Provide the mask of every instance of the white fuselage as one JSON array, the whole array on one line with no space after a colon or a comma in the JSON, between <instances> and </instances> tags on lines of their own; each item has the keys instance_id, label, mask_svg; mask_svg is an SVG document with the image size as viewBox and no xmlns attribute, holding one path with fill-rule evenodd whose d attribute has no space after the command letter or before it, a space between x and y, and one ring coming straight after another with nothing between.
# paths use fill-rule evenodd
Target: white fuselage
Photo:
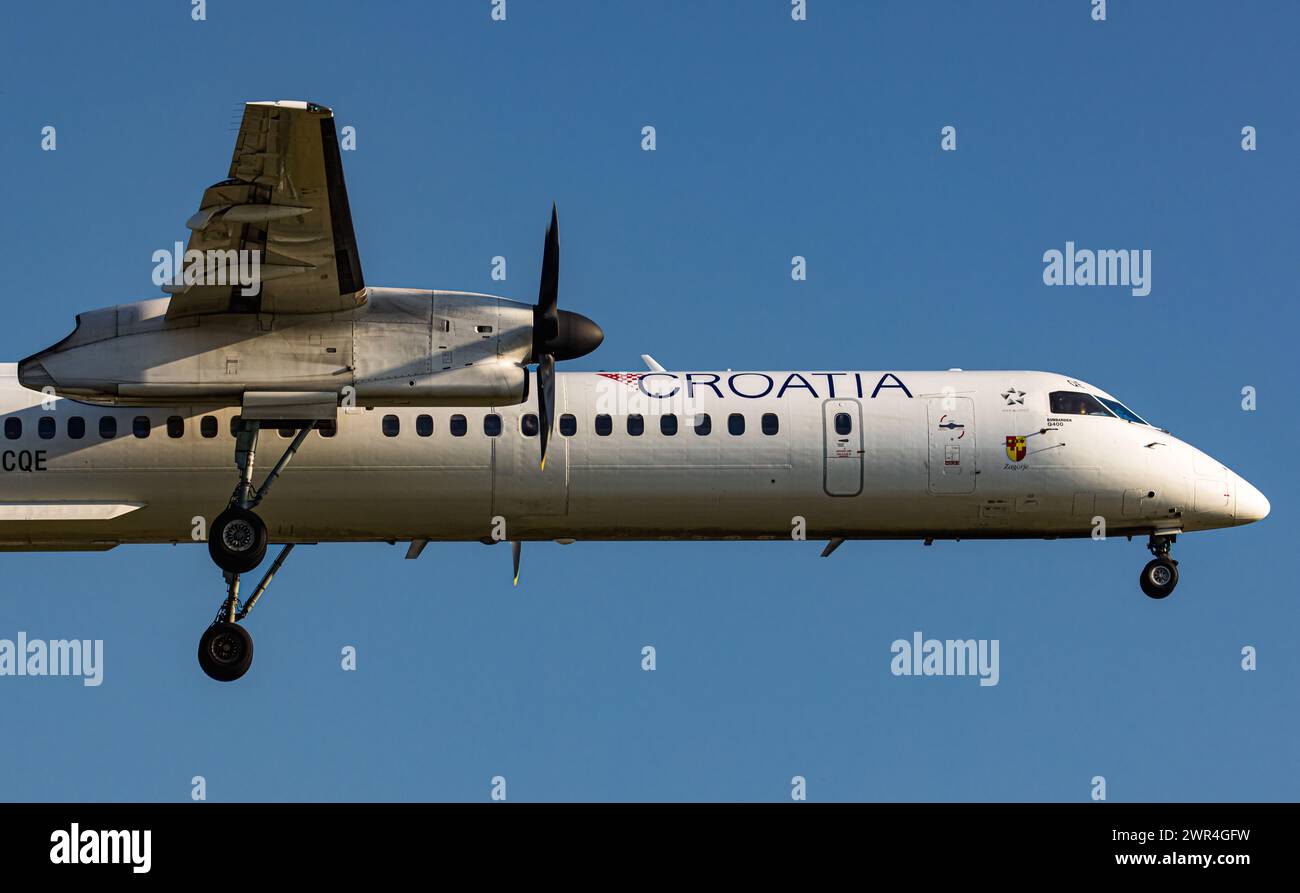
<instances>
[{"instance_id":1,"label":"white fuselage","mask_svg":"<svg viewBox=\"0 0 1300 893\"><path fill-rule=\"evenodd\" d=\"M527 417L536 413L535 387L524 404L498 407L340 409L334 437L313 432L260 508L273 542L489 539L504 525L507 539L788 539L802 528L808 538L1086 537L1103 518L1107 534L1172 533L1231 526L1264 517L1269 504L1256 489L1212 458L1155 427L1114 417L1050 412L1049 392L1075 392L1110 397L1088 384L1048 372L730 372L570 373L558 375L555 430L544 471L538 468L538 439ZM193 541L197 517L209 520L225 506L236 481L230 420L238 410L100 407L22 389L10 365L0 369L0 549L101 549L124 543ZM256 479L261 481L290 440L266 429L258 448ZM148 437L135 436L135 419L149 419ZM104 418L114 418L115 435L100 436ZM733 414L743 418L744 433L732 433ZM707 415L709 432L696 433Z\"/></svg>"}]
</instances>

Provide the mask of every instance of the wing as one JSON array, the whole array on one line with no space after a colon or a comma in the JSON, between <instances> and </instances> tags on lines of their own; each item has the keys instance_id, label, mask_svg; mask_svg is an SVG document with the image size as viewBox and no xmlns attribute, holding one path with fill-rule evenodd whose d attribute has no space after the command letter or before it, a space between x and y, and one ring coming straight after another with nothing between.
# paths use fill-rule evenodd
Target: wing
<instances>
[{"instance_id":1,"label":"wing","mask_svg":"<svg viewBox=\"0 0 1300 893\"><path fill-rule=\"evenodd\" d=\"M173 295L167 314L168 318L227 312L306 313L348 311L366 302L366 295L349 208L332 110L312 103L280 101L246 103L227 179L206 189L197 212L185 224L191 230L185 267L202 268L202 278L190 275L163 288ZM203 252L204 264L194 264L193 250ZM261 282L245 288L255 270ZM241 283L236 264L242 262L244 277ZM236 251L260 254L227 254Z\"/></svg>"}]
</instances>

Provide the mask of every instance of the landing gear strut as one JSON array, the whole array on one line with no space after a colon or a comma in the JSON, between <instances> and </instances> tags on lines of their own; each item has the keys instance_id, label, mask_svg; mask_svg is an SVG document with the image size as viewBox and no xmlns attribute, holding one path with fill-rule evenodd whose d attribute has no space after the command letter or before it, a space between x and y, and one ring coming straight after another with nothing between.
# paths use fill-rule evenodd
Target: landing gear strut
<instances>
[{"instance_id":1,"label":"landing gear strut","mask_svg":"<svg viewBox=\"0 0 1300 893\"><path fill-rule=\"evenodd\" d=\"M293 440L260 487L254 487L253 477L260 423L256 420L241 420L236 430L235 463L239 471L239 480L227 506L213 522L208 532L209 554L225 576L227 594L213 622L201 636L198 652L199 665L207 675L217 681L233 681L243 676L252 664L253 638L240 623L250 612L294 547L292 543L285 545L248 600L242 604L239 598L240 575L252 571L264 560L268 544L267 526L253 510L265 499L272 485L297 452L312 429L312 423L301 424Z\"/></svg>"},{"instance_id":2,"label":"landing gear strut","mask_svg":"<svg viewBox=\"0 0 1300 893\"><path fill-rule=\"evenodd\" d=\"M219 568L227 574L245 573L257 567L265 557L268 536L266 525L253 509L265 499L272 485L297 452L312 429L311 423L301 427L290 445L259 488L252 483L260 425L258 420L241 420L236 433L235 463L241 475L226 509L217 516L209 530L208 543L210 555Z\"/></svg>"},{"instance_id":3,"label":"landing gear strut","mask_svg":"<svg viewBox=\"0 0 1300 893\"><path fill-rule=\"evenodd\" d=\"M1163 599L1173 592L1179 580L1177 562L1170 557L1171 544L1177 539L1175 535L1163 535L1151 534L1148 543L1148 548L1154 557L1144 568L1140 577L1140 586L1145 594L1154 599Z\"/></svg>"}]
</instances>

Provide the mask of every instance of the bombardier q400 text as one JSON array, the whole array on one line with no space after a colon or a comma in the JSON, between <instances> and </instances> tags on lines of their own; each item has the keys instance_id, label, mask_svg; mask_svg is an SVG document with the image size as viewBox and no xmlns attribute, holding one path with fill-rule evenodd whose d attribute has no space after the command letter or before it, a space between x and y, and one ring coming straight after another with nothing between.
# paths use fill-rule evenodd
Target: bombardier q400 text
<instances>
[{"instance_id":1,"label":"bombardier q400 text","mask_svg":"<svg viewBox=\"0 0 1300 893\"><path fill-rule=\"evenodd\" d=\"M556 374L556 362L586 356L604 335L590 318L557 308L559 243L555 210L546 234L538 303L533 306L487 295L367 286L362 277L332 112L317 104L281 101L246 104L228 176L207 189L192 218L183 272L163 288L170 296L81 313L66 339L0 371L4 439L0 547L6 550L104 550L126 543L173 543L204 539L227 584L216 619L201 636L198 661L209 676L226 681L242 677L252 661L252 641L242 622L295 544L334 541L408 541L411 559L430 541L512 541L516 579L524 540L720 540L789 538L797 515L829 554L847 539L1084 538L1105 523L1108 535L1145 535L1153 557L1140 574L1141 589L1152 598L1166 597L1179 579L1169 548L1179 533L1236 526L1265 518L1270 504L1256 488L1206 454L1148 423L1109 393L1078 379L1042 372L885 371L669 372L645 357L649 372ZM262 564L269 542L283 547L256 588L241 599L239 578ZM254 285L225 276L228 260L251 256L257 261Z\"/></svg>"}]
</instances>

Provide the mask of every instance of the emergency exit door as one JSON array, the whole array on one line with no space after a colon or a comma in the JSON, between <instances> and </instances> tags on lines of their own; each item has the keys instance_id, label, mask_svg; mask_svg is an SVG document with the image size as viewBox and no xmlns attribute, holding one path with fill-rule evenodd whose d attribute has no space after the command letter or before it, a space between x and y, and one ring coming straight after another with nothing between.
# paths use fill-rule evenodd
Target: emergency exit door
<instances>
[{"instance_id":1,"label":"emergency exit door","mask_svg":"<svg viewBox=\"0 0 1300 893\"><path fill-rule=\"evenodd\" d=\"M973 400L967 397L947 396L939 398L930 398L928 406L929 477L929 491L938 494L956 494L974 492L976 480L976 443Z\"/></svg>"},{"instance_id":2,"label":"emergency exit door","mask_svg":"<svg viewBox=\"0 0 1300 893\"><path fill-rule=\"evenodd\" d=\"M824 429L824 489L830 496L855 496L861 493L863 486L863 438L861 406L856 400L826 400L823 405Z\"/></svg>"}]
</instances>

